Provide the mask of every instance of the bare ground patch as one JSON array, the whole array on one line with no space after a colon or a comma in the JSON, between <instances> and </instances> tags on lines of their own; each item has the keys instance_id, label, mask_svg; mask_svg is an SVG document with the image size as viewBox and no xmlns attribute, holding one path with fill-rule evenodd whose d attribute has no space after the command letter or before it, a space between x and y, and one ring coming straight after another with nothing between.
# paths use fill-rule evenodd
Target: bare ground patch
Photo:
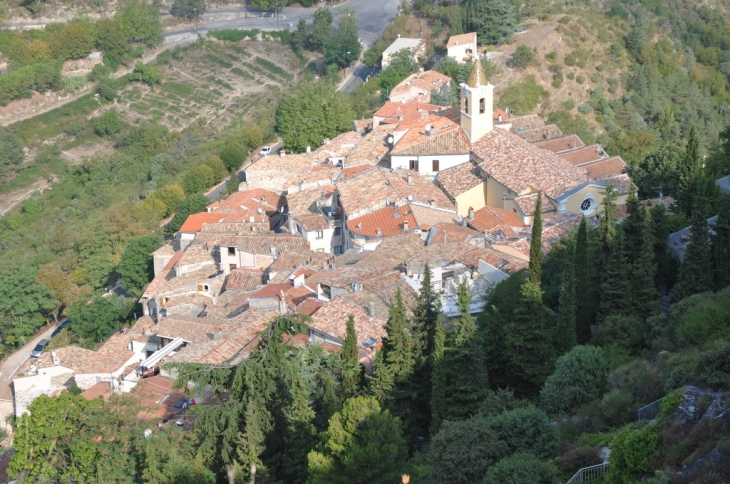
<instances>
[{"instance_id":1,"label":"bare ground patch","mask_svg":"<svg viewBox=\"0 0 730 484\"><path fill-rule=\"evenodd\" d=\"M30 197L36 191L42 191L48 188L52 182L53 177L46 179L46 178L38 180L29 187L25 187L5 194L0 195L0 216L4 215L13 208L24 200Z\"/></svg>"},{"instance_id":2,"label":"bare ground patch","mask_svg":"<svg viewBox=\"0 0 730 484\"><path fill-rule=\"evenodd\" d=\"M110 142L102 142L93 145L81 146L75 147L61 152L61 157L71 164L81 164L85 158L97 155L110 155L114 153L114 148Z\"/></svg>"}]
</instances>

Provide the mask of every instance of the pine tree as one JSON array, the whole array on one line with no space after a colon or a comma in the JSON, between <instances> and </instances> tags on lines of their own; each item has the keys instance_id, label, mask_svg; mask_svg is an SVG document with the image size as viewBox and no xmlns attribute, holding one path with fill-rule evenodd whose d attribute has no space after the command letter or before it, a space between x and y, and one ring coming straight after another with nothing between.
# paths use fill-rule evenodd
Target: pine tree
<instances>
[{"instance_id":1,"label":"pine tree","mask_svg":"<svg viewBox=\"0 0 730 484\"><path fill-rule=\"evenodd\" d=\"M704 216L704 200L699 196L697 202L694 206L689 244L686 250L679 272L677 286L677 301L690 295L710 290L713 286L713 257L708 224Z\"/></svg>"},{"instance_id":2,"label":"pine tree","mask_svg":"<svg viewBox=\"0 0 730 484\"><path fill-rule=\"evenodd\" d=\"M566 263L563 269L559 300L559 318L555 338L557 353L562 355L567 352L577 344L576 331L576 325L577 321L576 312L577 305L576 296L576 279L573 261L575 258L575 251L571 250L572 253L567 258Z\"/></svg>"},{"instance_id":3,"label":"pine tree","mask_svg":"<svg viewBox=\"0 0 730 484\"><path fill-rule=\"evenodd\" d=\"M631 307L631 294L630 267L626 261L624 246L623 235L620 230L611 242L611 251L609 260L602 275L600 307L599 308L598 324L610 315L619 314L627 314Z\"/></svg>"},{"instance_id":4,"label":"pine tree","mask_svg":"<svg viewBox=\"0 0 730 484\"><path fill-rule=\"evenodd\" d=\"M346 325L346 336L343 342L341 354L342 368L343 375L340 384L340 393L343 398L353 398L359 391L359 386L361 371L358 357L357 338L354 325L354 319L352 315L349 315Z\"/></svg>"},{"instance_id":5,"label":"pine tree","mask_svg":"<svg viewBox=\"0 0 730 484\"><path fill-rule=\"evenodd\" d=\"M484 364L489 376L489 384L492 389L501 388L505 387L509 360L509 356L505 350L507 334L506 329L508 322L494 305L489 305L478 317L479 332L482 334L484 360Z\"/></svg>"},{"instance_id":6,"label":"pine tree","mask_svg":"<svg viewBox=\"0 0 730 484\"><path fill-rule=\"evenodd\" d=\"M699 139L695 128L693 125L690 131L685 153L679 168L679 183L677 201L677 209L691 218L694 199L697 187L697 179L700 168Z\"/></svg>"},{"instance_id":7,"label":"pine tree","mask_svg":"<svg viewBox=\"0 0 730 484\"><path fill-rule=\"evenodd\" d=\"M541 217L542 193L539 191L537 199L532 229L530 250L529 273L530 281L539 283L541 280L541 272L543 256L542 239L542 222Z\"/></svg>"},{"instance_id":8,"label":"pine tree","mask_svg":"<svg viewBox=\"0 0 730 484\"><path fill-rule=\"evenodd\" d=\"M469 314L471 298L465 281L458 286L457 293L457 301L460 317L454 322L455 330L449 334L444 352L443 363L445 370L442 375L438 375L439 385L445 388L440 397L443 410L432 416L432 422L436 422L436 427L432 424L432 435L442 420L464 420L476 414L480 404L486 396L488 380L484 360L483 350L476 331L474 318ZM434 392L436 392L437 372L434 367ZM504 352L503 346L500 351Z\"/></svg>"},{"instance_id":9,"label":"pine tree","mask_svg":"<svg viewBox=\"0 0 730 484\"><path fill-rule=\"evenodd\" d=\"M632 182L629 188L629 193L627 199L627 216L621 224L621 228L624 234L625 251L628 263L633 264L639 255L643 241L643 236L645 212L642 208L636 195L636 189Z\"/></svg>"},{"instance_id":10,"label":"pine tree","mask_svg":"<svg viewBox=\"0 0 730 484\"><path fill-rule=\"evenodd\" d=\"M411 379L414 368L414 358L408 320L400 289L397 289L395 301L389 310L389 317L385 327L387 336L383 338L381 351L376 355L373 379L370 387L373 395L382 403L383 407L391 411L393 415L400 417L404 424L404 428L410 428L410 407L414 404L411 391Z\"/></svg>"},{"instance_id":11,"label":"pine tree","mask_svg":"<svg viewBox=\"0 0 730 484\"><path fill-rule=\"evenodd\" d=\"M430 406L431 414L430 431L431 435L435 435L439 430L447 410L446 400L447 384L446 367L444 357L445 336L442 324L438 323L436 327L434 345L434 350L431 356L432 377L431 380L431 397Z\"/></svg>"},{"instance_id":12,"label":"pine tree","mask_svg":"<svg viewBox=\"0 0 730 484\"><path fill-rule=\"evenodd\" d=\"M714 227L715 235L713 239L713 246L715 269L715 289L718 290L730 285L730 196L724 194L719 201L719 210L717 222Z\"/></svg>"},{"instance_id":13,"label":"pine tree","mask_svg":"<svg viewBox=\"0 0 730 484\"><path fill-rule=\"evenodd\" d=\"M667 247L669 232L667 221L666 204L660 203L651 208L652 233L654 246L654 257L657 265L656 286L665 290L671 276L670 258Z\"/></svg>"},{"instance_id":14,"label":"pine tree","mask_svg":"<svg viewBox=\"0 0 730 484\"><path fill-rule=\"evenodd\" d=\"M551 371L551 356L550 341L544 329L545 310L543 306L540 284L528 280L522 286L520 304L514 313L511 325L508 327L506 348L509 356L508 377L508 385L515 390L515 394L521 397L533 396L539 392L540 387Z\"/></svg>"},{"instance_id":15,"label":"pine tree","mask_svg":"<svg viewBox=\"0 0 730 484\"><path fill-rule=\"evenodd\" d=\"M576 305L576 333L577 339L580 344L584 344L588 342L591 336L591 300L590 279L587 229L585 217L582 217L577 233L576 238L574 262Z\"/></svg>"},{"instance_id":16,"label":"pine tree","mask_svg":"<svg viewBox=\"0 0 730 484\"><path fill-rule=\"evenodd\" d=\"M659 295L655 284L657 268L657 265L654 259L654 237L652 232L653 226L649 209L644 209L644 225L641 237L642 244L639 250L635 261L632 265L630 281L631 283L631 290L633 313L639 315L644 319L656 313L659 309L658 300Z\"/></svg>"}]
</instances>

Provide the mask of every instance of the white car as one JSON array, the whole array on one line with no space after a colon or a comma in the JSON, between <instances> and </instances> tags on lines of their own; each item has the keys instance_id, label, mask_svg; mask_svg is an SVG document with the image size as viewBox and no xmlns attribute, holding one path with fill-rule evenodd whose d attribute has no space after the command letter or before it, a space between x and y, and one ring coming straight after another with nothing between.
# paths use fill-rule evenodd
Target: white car
<instances>
[{"instance_id":1,"label":"white car","mask_svg":"<svg viewBox=\"0 0 730 484\"><path fill-rule=\"evenodd\" d=\"M260 155L265 156L271 154L272 150L272 147L265 147L260 151Z\"/></svg>"}]
</instances>

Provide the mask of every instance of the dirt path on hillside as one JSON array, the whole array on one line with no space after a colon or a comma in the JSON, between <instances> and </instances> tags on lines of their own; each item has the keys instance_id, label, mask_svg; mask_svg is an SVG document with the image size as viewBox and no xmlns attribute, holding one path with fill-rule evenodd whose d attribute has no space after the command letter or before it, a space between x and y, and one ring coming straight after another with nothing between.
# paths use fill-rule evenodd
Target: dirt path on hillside
<instances>
[{"instance_id":1,"label":"dirt path on hillside","mask_svg":"<svg viewBox=\"0 0 730 484\"><path fill-rule=\"evenodd\" d=\"M9 192L10 193L0 195L0 216L4 215L13 208L24 200L28 198L36 191L42 191L50 187L49 179L45 178L37 181L30 187L26 187Z\"/></svg>"}]
</instances>

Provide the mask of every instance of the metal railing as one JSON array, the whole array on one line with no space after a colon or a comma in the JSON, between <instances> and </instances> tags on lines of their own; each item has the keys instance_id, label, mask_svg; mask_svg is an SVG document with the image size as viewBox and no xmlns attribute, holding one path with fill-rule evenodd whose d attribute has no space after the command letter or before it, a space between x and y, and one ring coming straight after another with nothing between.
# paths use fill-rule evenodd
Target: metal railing
<instances>
[{"instance_id":1,"label":"metal railing","mask_svg":"<svg viewBox=\"0 0 730 484\"><path fill-rule=\"evenodd\" d=\"M645 406L638 409L637 414L637 421L640 422L644 420L653 420L657 418L661 410L661 404L664 399L664 397L660 399Z\"/></svg>"},{"instance_id":2,"label":"metal railing","mask_svg":"<svg viewBox=\"0 0 730 484\"><path fill-rule=\"evenodd\" d=\"M607 475L609 468L609 462L605 462L605 463L580 469L566 484L584 484L595 480L602 479Z\"/></svg>"}]
</instances>

